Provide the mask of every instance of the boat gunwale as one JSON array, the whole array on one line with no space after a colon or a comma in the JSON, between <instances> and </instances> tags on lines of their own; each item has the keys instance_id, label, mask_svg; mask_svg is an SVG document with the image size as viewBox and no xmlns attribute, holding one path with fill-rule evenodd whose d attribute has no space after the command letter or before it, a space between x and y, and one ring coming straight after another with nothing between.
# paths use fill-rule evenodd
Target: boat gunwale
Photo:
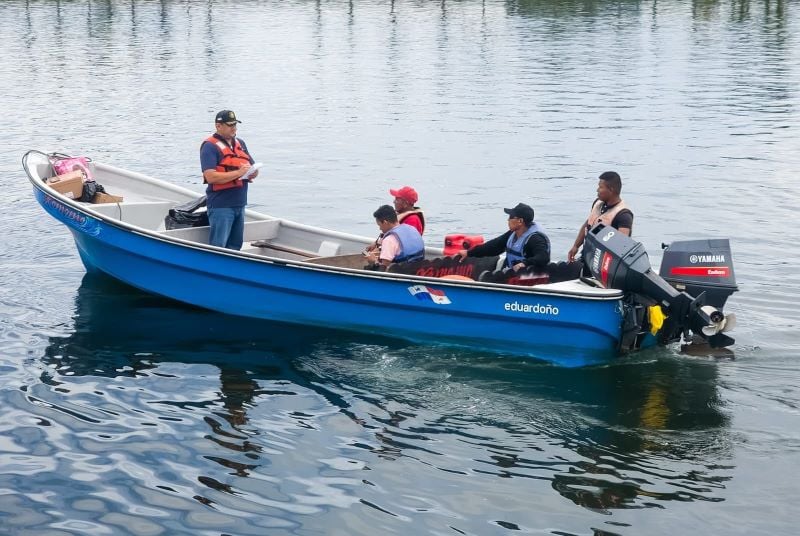
<instances>
[{"instance_id":1,"label":"boat gunwale","mask_svg":"<svg viewBox=\"0 0 800 536\"><path fill-rule=\"evenodd\" d=\"M275 264L295 268L365 278L423 283L439 286L497 291L513 294L556 296L575 299L598 301L617 301L623 298L623 292L615 289L608 289L606 294L592 294L562 289L542 288L476 281L449 280L440 278L410 274L371 271L342 267L333 267L299 260L285 259L241 251L237 251L183 239L121 221L91 209L91 205L74 200L47 186L42 178L34 178L27 166L25 153L22 164L31 183L45 195L85 215L99 220L105 224L142 236L177 245L203 251L270 264ZM186 195L197 196L197 192L136 172L97 162L92 163L97 169L109 171ZM360 236L298 223L290 220L270 216L247 209L246 213L261 221L277 220L283 225L324 235L353 239L365 239Z\"/></svg>"}]
</instances>

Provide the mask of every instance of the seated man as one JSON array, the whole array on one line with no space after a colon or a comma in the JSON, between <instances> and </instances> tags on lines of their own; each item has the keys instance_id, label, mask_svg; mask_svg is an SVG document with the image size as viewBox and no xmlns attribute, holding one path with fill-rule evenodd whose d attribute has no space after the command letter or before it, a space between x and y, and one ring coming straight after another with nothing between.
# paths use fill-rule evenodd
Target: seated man
<instances>
[{"instance_id":1,"label":"seated man","mask_svg":"<svg viewBox=\"0 0 800 536\"><path fill-rule=\"evenodd\" d=\"M408 186L404 186L396 190L390 188L389 192L394 198L394 206L398 216L398 221L409 225L417 229L420 234L424 234L425 223L423 211L419 207L415 206L418 200L418 194L414 188Z\"/></svg>"},{"instance_id":2,"label":"seated man","mask_svg":"<svg viewBox=\"0 0 800 536\"><path fill-rule=\"evenodd\" d=\"M408 225L399 223L395 209L388 205L382 205L373 214L377 224L382 234L381 246L379 251L371 251L366 254L370 263L384 269L390 264L416 261L424 258L424 244L421 235L415 228Z\"/></svg>"},{"instance_id":3,"label":"seated man","mask_svg":"<svg viewBox=\"0 0 800 536\"><path fill-rule=\"evenodd\" d=\"M529 267L538 272L544 271L550 261L550 241L542 228L534 220L534 209L528 205L520 203L513 208L507 208L503 210L508 216L508 231L502 235L468 250L461 250L456 254L462 259L469 257L480 257L498 255L505 252L506 256L504 270L512 270L516 272Z\"/></svg>"}]
</instances>

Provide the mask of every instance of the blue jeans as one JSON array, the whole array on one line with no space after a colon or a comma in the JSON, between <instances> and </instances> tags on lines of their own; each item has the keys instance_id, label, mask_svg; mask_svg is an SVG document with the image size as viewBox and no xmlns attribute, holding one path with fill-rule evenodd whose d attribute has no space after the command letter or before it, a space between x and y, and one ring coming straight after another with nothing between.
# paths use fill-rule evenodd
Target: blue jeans
<instances>
[{"instance_id":1,"label":"blue jeans","mask_svg":"<svg viewBox=\"0 0 800 536\"><path fill-rule=\"evenodd\" d=\"M208 208L208 214L210 227L209 234L209 243L212 245L237 250L241 249L243 242L244 218L244 207L227 207L223 208Z\"/></svg>"}]
</instances>

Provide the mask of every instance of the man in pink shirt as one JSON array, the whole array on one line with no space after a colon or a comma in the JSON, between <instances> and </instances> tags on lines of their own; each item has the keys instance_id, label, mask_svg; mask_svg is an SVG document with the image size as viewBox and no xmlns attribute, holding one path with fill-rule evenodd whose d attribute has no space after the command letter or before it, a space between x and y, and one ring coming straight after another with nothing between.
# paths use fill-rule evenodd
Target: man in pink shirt
<instances>
[{"instance_id":1,"label":"man in pink shirt","mask_svg":"<svg viewBox=\"0 0 800 536\"><path fill-rule=\"evenodd\" d=\"M406 224L416 229L421 236L424 232L425 224L423 211L414 204L418 201L418 194L414 188L407 186L403 186L402 188L389 190L390 195L394 196L394 207L398 219L398 223ZM370 252L376 250L381 246L382 234L375 242L367 247L365 251Z\"/></svg>"},{"instance_id":2,"label":"man in pink shirt","mask_svg":"<svg viewBox=\"0 0 800 536\"><path fill-rule=\"evenodd\" d=\"M367 255L368 261L380 269L385 269L389 264L411 262L424 259L424 243L420 234L415 228L409 225L399 223L395 209L388 205L383 205L376 210L373 215L382 235L380 251L372 250Z\"/></svg>"}]
</instances>

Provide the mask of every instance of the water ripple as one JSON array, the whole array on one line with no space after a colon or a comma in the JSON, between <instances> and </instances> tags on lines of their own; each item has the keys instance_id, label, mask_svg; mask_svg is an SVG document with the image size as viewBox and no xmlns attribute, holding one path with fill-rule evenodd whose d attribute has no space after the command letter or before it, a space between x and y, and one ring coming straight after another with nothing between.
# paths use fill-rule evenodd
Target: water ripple
<instances>
[{"instance_id":1,"label":"water ripple","mask_svg":"<svg viewBox=\"0 0 800 536\"><path fill-rule=\"evenodd\" d=\"M227 3L155 2L9 2L0 3L0 35L9 53L0 58L0 99L13 116L4 129L0 168L3 174L0 312L0 518L10 534L505 534L511 531L555 534L796 533L791 512L798 487L790 476L798 455L798 285L791 231L798 199L798 18L792 3L510 1L415 3L238 3L233 18ZM502 207L527 199L550 233L555 258L564 256L591 201L599 171L618 168L625 181L624 197L636 208L636 233L657 266L661 243L684 238L731 237L740 289L727 307L739 316L733 357L689 357L672 348L650 351L604 367L566 371L528 360L226 318L85 276L70 234L37 207L18 161L30 147L79 153L198 189L196 148L214 112L224 107L239 111L248 144L271 168L262 186L251 190L250 205L270 213L361 234L375 234L371 213L400 182L416 186L426 211L430 244L457 230L493 236L504 226Z\"/></svg>"}]
</instances>

